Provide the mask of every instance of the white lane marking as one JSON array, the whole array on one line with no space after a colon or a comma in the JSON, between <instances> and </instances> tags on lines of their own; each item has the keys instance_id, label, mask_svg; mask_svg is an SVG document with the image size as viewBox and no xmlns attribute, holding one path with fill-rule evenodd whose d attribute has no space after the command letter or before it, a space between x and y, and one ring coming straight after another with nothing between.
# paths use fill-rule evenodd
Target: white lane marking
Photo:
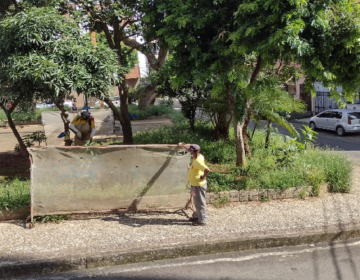
<instances>
[{"instance_id":1,"label":"white lane marking","mask_svg":"<svg viewBox=\"0 0 360 280\"><path fill-rule=\"evenodd\" d=\"M150 269L154 269L173 268L173 267L203 265L221 262L239 262L256 259L271 256L279 256L283 257L297 254L308 253L315 251L320 251L329 250L330 246L320 247L318 248L314 247L293 252L276 252L260 253L242 257L234 258L221 258L208 260L196 261L190 261L192 262L186 261L181 263L169 264L154 265L150 264L148 266L140 267L128 268L120 269L115 273L124 272L133 272L146 270ZM347 244L336 244L331 247L333 248L338 248L358 246L360 245L360 241L355 242ZM113 273L115 272L110 272Z\"/></svg>"}]
</instances>

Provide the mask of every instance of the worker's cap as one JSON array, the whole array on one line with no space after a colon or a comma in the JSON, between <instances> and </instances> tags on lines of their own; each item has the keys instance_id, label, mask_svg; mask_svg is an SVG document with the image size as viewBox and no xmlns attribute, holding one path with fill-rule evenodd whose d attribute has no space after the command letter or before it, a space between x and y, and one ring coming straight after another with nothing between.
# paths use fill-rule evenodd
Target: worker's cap
<instances>
[{"instance_id":1,"label":"worker's cap","mask_svg":"<svg viewBox=\"0 0 360 280\"><path fill-rule=\"evenodd\" d=\"M195 152L199 152L200 150L200 146L196 144L191 144L188 150L189 151Z\"/></svg>"},{"instance_id":2,"label":"worker's cap","mask_svg":"<svg viewBox=\"0 0 360 280\"><path fill-rule=\"evenodd\" d=\"M82 113L81 111L81 116L87 117L91 117L90 116L91 113L87 111L83 111Z\"/></svg>"}]
</instances>

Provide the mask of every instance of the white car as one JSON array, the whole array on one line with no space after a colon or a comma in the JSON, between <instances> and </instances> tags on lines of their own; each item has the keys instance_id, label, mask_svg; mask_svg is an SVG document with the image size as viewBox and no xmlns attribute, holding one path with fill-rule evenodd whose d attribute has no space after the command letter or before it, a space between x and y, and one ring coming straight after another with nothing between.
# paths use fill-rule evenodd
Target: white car
<instances>
[{"instance_id":1,"label":"white car","mask_svg":"<svg viewBox=\"0 0 360 280\"><path fill-rule=\"evenodd\" d=\"M71 108L73 104L73 101L69 100L64 100L63 105Z\"/></svg>"},{"instance_id":2,"label":"white car","mask_svg":"<svg viewBox=\"0 0 360 280\"><path fill-rule=\"evenodd\" d=\"M323 129L336 131L339 136L343 136L347 133L353 133L360 132L360 111L356 110L342 109L334 109L332 110L327 110L318 114L310 119L309 126L312 130L318 129Z\"/></svg>"},{"instance_id":3,"label":"white car","mask_svg":"<svg viewBox=\"0 0 360 280\"><path fill-rule=\"evenodd\" d=\"M44 102L40 104L36 104L36 108L39 109L49 108L53 108L57 106L50 100L48 100L44 101Z\"/></svg>"},{"instance_id":4,"label":"white car","mask_svg":"<svg viewBox=\"0 0 360 280\"><path fill-rule=\"evenodd\" d=\"M118 96L114 96L109 98L115 106L116 107L120 107L120 97ZM98 99L95 103L95 107L100 107L100 102ZM109 107L107 103L105 102L104 101L104 106L107 107Z\"/></svg>"}]
</instances>

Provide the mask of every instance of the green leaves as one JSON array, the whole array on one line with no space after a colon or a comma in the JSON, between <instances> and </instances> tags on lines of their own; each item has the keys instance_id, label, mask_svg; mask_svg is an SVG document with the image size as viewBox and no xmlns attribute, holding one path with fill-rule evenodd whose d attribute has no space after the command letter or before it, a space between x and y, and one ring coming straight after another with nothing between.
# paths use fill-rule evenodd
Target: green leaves
<instances>
[{"instance_id":1,"label":"green leaves","mask_svg":"<svg viewBox=\"0 0 360 280\"><path fill-rule=\"evenodd\" d=\"M30 8L12 17L6 17L0 23L0 39L2 43L0 47L0 78L4 84L15 89L25 85L31 85L23 94L34 95L34 91L41 92L46 96L51 91L55 96L73 91L85 92L91 95L108 95L109 89L117 79L119 70L116 55L111 49L100 43L96 48L92 45L88 35L82 35L76 25L50 8Z\"/></svg>"}]
</instances>

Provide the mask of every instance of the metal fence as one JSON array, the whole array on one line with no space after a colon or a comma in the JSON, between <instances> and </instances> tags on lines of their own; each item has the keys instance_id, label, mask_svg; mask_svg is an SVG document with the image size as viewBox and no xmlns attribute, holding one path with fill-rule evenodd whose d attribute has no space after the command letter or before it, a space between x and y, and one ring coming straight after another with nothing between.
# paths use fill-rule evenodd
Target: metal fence
<instances>
[{"instance_id":1,"label":"metal fence","mask_svg":"<svg viewBox=\"0 0 360 280\"><path fill-rule=\"evenodd\" d=\"M338 108L338 104L336 103L334 99L330 99L330 92L322 92L318 91L316 92L315 105L315 114L317 114L323 111L330 109L336 109Z\"/></svg>"}]
</instances>

